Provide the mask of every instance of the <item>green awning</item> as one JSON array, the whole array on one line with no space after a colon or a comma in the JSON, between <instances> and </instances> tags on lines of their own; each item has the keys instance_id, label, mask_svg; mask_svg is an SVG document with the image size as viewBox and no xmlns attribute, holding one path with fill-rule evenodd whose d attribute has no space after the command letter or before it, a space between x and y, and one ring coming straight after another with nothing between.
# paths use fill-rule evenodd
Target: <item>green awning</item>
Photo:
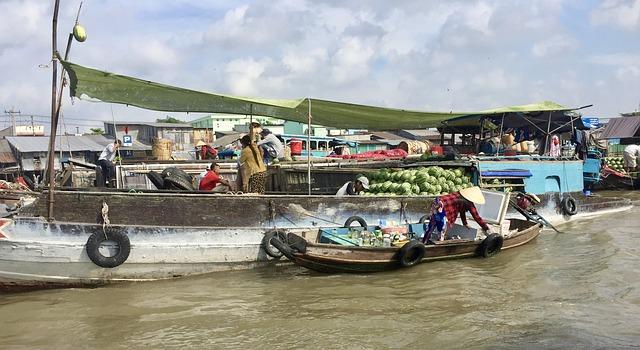
<instances>
[{"instance_id":1,"label":"green awning","mask_svg":"<svg viewBox=\"0 0 640 350\"><path fill-rule=\"evenodd\" d=\"M529 105L500 108L492 110L476 112L452 112L448 113L416 111L379 107L307 98L287 100L249 98L203 92L176 87L84 67L67 61L61 61L70 76L70 95L85 100L124 104L151 110L171 112L220 113L265 116L286 120L306 123L310 102L311 106L312 123L336 128L353 129L384 130L429 128L441 126L444 121L464 116L552 110L569 110L552 102Z\"/></svg>"}]
</instances>

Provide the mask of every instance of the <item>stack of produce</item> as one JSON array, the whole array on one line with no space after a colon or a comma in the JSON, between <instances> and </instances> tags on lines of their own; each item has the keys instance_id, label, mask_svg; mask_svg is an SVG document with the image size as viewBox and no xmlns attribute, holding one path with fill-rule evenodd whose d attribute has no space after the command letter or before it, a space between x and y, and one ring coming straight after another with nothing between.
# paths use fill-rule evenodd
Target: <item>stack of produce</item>
<instances>
[{"instance_id":1,"label":"stack of produce","mask_svg":"<svg viewBox=\"0 0 640 350\"><path fill-rule=\"evenodd\" d=\"M624 161L623 157L606 157L605 159L604 157L605 164L610 168L616 171L620 172L624 172Z\"/></svg>"},{"instance_id":2,"label":"stack of produce","mask_svg":"<svg viewBox=\"0 0 640 350\"><path fill-rule=\"evenodd\" d=\"M366 175L370 181L370 189L363 195L388 195L393 196L397 195L410 196L415 195L434 196L458 191L463 188L473 186L471 182L471 177L466 173L464 168L447 169L437 166L433 166L407 170L390 169L384 168Z\"/></svg>"}]
</instances>

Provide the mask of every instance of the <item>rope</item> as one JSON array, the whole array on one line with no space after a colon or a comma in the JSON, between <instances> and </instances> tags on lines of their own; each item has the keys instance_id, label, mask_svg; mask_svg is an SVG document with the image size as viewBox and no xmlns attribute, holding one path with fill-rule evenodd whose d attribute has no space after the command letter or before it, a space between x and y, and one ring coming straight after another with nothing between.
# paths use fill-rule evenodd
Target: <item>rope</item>
<instances>
[{"instance_id":1,"label":"rope","mask_svg":"<svg viewBox=\"0 0 640 350\"><path fill-rule=\"evenodd\" d=\"M109 208L109 207L106 202L103 202L103 205L101 211L102 216L103 220L103 226L102 224L104 234L106 239L108 238L106 232L106 227L110 225L110 221L108 216Z\"/></svg>"}]
</instances>

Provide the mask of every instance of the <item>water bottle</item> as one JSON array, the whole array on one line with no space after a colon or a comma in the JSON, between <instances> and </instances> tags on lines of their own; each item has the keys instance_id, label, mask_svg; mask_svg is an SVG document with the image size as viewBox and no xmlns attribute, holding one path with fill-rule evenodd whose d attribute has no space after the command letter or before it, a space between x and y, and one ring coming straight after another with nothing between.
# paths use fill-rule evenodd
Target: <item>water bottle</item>
<instances>
[{"instance_id":1,"label":"water bottle","mask_svg":"<svg viewBox=\"0 0 640 350\"><path fill-rule=\"evenodd\" d=\"M383 247L389 247L391 246L391 242L389 234L384 234L383 237Z\"/></svg>"}]
</instances>

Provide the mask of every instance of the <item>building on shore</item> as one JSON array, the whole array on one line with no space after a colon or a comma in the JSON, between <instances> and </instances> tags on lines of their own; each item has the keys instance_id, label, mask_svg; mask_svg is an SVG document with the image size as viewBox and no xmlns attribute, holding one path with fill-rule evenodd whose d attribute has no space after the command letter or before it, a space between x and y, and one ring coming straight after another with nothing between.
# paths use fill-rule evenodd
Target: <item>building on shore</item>
<instances>
[{"instance_id":1,"label":"building on shore","mask_svg":"<svg viewBox=\"0 0 640 350\"><path fill-rule=\"evenodd\" d=\"M193 128L191 124L171 123L145 122L116 122L116 128L112 122L105 122L105 135L109 136L112 138L116 137L122 140L125 135L129 135L134 143L137 141L147 146L151 147L157 139L163 139L172 141L174 151L191 151L195 144L193 134Z\"/></svg>"}]
</instances>

